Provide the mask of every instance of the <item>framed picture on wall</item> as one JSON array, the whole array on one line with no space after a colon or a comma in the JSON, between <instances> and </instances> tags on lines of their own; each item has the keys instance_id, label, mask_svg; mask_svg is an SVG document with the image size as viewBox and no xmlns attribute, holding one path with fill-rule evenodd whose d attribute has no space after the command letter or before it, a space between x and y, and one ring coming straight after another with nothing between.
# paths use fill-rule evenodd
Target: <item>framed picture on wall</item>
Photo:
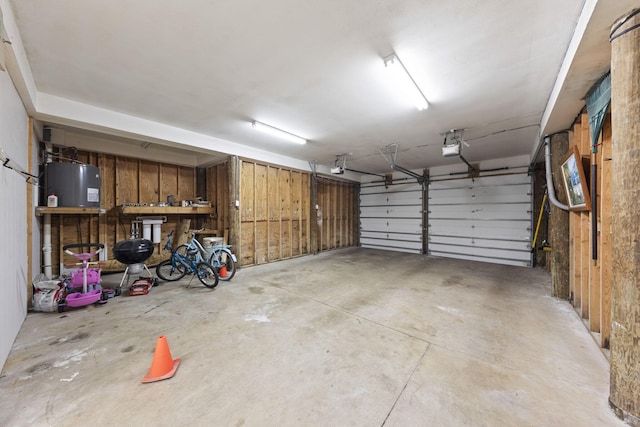
<instances>
[{"instance_id":1,"label":"framed picture on wall","mask_svg":"<svg viewBox=\"0 0 640 427\"><path fill-rule=\"evenodd\" d=\"M590 210L591 201L588 187L583 165L582 158L578 150L577 146L573 146L566 159L561 166L564 184L567 196L569 209L573 211L581 211Z\"/></svg>"}]
</instances>

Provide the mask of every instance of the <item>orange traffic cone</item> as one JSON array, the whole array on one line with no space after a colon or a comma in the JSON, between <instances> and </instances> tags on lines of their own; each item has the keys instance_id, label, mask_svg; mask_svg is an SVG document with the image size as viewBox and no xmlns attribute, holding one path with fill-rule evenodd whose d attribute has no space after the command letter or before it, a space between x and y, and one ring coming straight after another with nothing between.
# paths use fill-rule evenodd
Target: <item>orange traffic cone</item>
<instances>
[{"instance_id":1,"label":"orange traffic cone","mask_svg":"<svg viewBox=\"0 0 640 427\"><path fill-rule=\"evenodd\" d=\"M219 277L226 277L227 275L227 269L225 265L222 265L219 270L218 273Z\"/></svg>"},{"instance_id":2,"label":"orange traffic cone","mask_svg":"<svg viewBox=\"0 0 640 427\"><path fill-rule=\"evenodd\" d=\"M160 336L158 339L152 364L147 374L143 377L142 382L145 383L153 382L165 379L171 378L175 373L181 360L177 359L173 360L171 354L167 341L165 336Z\"/></svg>"}]
</instances>

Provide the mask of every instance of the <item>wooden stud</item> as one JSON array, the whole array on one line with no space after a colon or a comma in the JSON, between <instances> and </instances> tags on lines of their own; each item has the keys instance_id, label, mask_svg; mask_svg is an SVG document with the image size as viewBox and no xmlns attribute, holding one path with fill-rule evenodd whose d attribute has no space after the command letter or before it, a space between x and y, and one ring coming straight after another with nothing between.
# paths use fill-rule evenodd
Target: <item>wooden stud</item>
<instances>
[{"instance_id":1,"label":"wooden stud","mask_svg":"<svg viewBox=\"0 0 640 427\"><path fill-rule=\"evenodd\" d=\"M590 247L590 241L591 233L589 221L589 211L584 211L580 213L581 233L580 245L581 285L582 302L581 307L581 315L584 320L589 318L590 293L589 284L590 282L589 277L591 260ZM581 129L582 131L581 144L579 148L580 156L587 159L590 155L590 146L591 148L588 120L588 115L585 108L583 111L581 121L582 124Z\"/></svg>"},{"instance_id":2,"label":"wooden stud","mask_svg":"<svg viewBox=\"0 0 640 427\"><path fill-rule=\"evenodd\" d=\"M612 164L611 113L609 112L606 117L603 126L603 143L600 149L602 156L602 171L600 177L600 210L601 214L600 239L599 245L600 249L600 265L605 268L600 268L601 296L600 302L601 322L601 340L600 345L604 348L609 348L609 343L611 331L611 301L612 271L610 267L612 264L612 233L611 229L612 211L611 164Z\"/></svg>"}]
</instances>

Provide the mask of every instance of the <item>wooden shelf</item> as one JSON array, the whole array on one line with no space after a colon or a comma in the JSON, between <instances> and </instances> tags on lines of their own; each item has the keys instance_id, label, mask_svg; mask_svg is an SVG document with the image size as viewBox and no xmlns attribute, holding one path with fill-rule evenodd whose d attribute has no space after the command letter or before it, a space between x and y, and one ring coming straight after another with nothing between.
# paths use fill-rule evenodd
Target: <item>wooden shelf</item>
<instances>
[{"instance_id":1,"label":"wooden shelf","mask_svg":"<svg viewBox=\"0 0 640 427\"><path fill-rule=\"evenodd\" d=\"M44 214L79 214L98 215L105 214L106 210L102 208L94 208L72 207L44 207L40 206L35 208L35 213L38 217Z\"/></svg>"},{"instance_id":2,"label":"wooden shelf","mask_svg":"<svg viewBox=\"0 0 640 427\"><path fill-rule=\"evenodd\" d=\"M215 208L209 207L178 207L146 206L122 206L121 208L123 214L161 214L165 215L170 214L215 214Z\"/></svg>"}]
</instances>

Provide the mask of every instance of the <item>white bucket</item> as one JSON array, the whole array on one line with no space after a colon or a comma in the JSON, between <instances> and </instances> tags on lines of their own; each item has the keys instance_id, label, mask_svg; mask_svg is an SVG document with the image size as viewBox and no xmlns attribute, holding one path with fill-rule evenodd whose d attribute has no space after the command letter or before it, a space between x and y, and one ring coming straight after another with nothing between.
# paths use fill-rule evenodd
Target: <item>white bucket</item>
<instances>
[{"instance_id":1,"label":"white bucket","mask_svg":"<svg viewBox=\"0 0 640 427\"><path fill-rule=\"evenodd\" d=\"M224 243L223 242L223 237L205 237L207 238L203 238L203 247L207 250L209 250L212 246L220 244Z\"/></svg>"}]
</instances>

